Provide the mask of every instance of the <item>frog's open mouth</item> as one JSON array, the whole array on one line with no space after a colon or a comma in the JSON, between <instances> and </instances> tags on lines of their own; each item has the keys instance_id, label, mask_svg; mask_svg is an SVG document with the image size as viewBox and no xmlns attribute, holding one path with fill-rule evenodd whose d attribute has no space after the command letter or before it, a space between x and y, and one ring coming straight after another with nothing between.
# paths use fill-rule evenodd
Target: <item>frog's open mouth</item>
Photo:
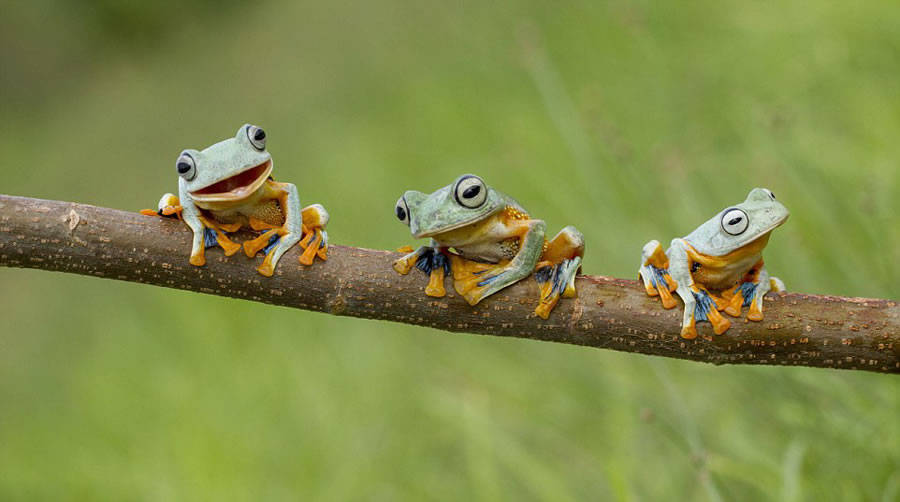
<instances>
[{"instance_id":1,"label":"frog's open mouth","mask_svg":"<svg viewBox=\"0 0 900 502\"><path fill-rule=\"evenodd\" d=\"M271 158L263 163L206 187L191 192L192 199L201 202L217 202L241 200L249 196L261 187L271 173L272 167Z\"/></svg>"}]
</instances>

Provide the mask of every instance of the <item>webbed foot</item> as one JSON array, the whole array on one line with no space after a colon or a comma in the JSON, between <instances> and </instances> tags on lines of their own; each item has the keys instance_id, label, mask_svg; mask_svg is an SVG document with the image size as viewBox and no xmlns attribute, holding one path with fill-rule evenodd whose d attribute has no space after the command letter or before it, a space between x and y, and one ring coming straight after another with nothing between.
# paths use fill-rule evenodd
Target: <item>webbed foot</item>
<instances>
[{"instance_id":1,"label":"webbed foot","mask_svg":"<svg viewBox=\"0 0 900 502\"><path fill-rule=\"evenodd\" d=\"M263 262L257 269L260 274L267 277L271 277L273 275L278 262L284 253L300 240L299 236L295 233L291 233L282 228L278 228L266 232L255 240L263 238L268 238L267 242L261 250L265 255Z\"/></svg>"},{"instance_id":2,"label":"webbed foot","mask_svg":"<svg viewBox=\"0 0 900 502\"><path fill-rule=\"evenodd\" d=\"M414 250L410 246L405 246L396 250L407 254L391 263L394 270L402 275L407 275L411 269L415 266L418 259L421 255L424 247Z\"/></svg>"},{"instance_id":3,"label":"webbed foot","mask_svg":"<svg viewBox=\"0 0 900 502\"><path fill-rule=\"evenodd\" d=\"M575 278L581 265L584 252L584 235L573 226L566 226L554 238L547 242L541 256L541 260L535 268L534 275L541 293L538 305L535 309L535 314L546 320L561 297L571 298L576 296Z\"/></svg>"},{"instance_id":4,"label":"webbed foot","mask_svg":"<svg viewBox=\"0 0 900 502\"><path fill-rule=\"evenodd\" d=\"M157 210L149 209L143 209L139 212L144 215L152 216L173 217L178 219L182 219L182 213L183 209L181 205L178 197L170 193L165 193L159 201Z\"/></svg>"},{"instance_id":5,"label":"webbed foot","mask_svg":"<svg viewBox=\"0 0 900 502\"><path fill-rule=\"evenodd\" d=\"M316 256L323 260L327 260L327 234L322 227L316 227L307 231L303 239L300 240L300 246L305 250L299 258L299 262L303 265L312 265Z\"/></svg>"},{"instance_id":6,"label":"webbed foot","mask_svg":"<svg viewBox=\"0 0 900 502\"><path fill-rule=\"evenodd\" d=\"M446 275L450 274L450 263L446 255L438 249L431 247L423 246L394 261L393 268L399 273L405 275L414 267L429 275L429 282L425 289L426 295L432 297L443 297L447 294L444 285L444 279Z\"/></svg>"},{"instance_id":7,"label":"webbed foot","mask_svg":"<svg viewBox=\"0 0 900 502\"><path fill-rule=\"evenodd\" d=\"M546 320L559 300L560 296L569 297L575 297L575 291L574 280L582 259L579 255L572 259L566 259L557 264L540 265L533 275L538 283L540 291L539 305L535 308L535 314Z\"/></svg>"},{"instance_id":8,"label":"webbed foot","mask_svg":"<svg viewBox=\"0 0 900 502\"><path fill-rule=\"evenodd\" d=\"M277 264L274 258L276 249L282 236L275 228L265 233L256 239L254 241L267 236L267 243L261 250L266 254L262 264L257 268L257 272L266 277L271 277L274 273L276 264Z\"/></svg>"},{"instance_id":9,"label":"webbed foot","mask_svg":"<svg viewBox=\"0 0 900 502\"><path fill-rule=\"evenodd\" d=\"M223 224L200 215L199 219L203 225L204 229L204 246L207 248L218 245L223 249L225 256L231 256L236 253L241 249L241 245L234 242L229 239L226 232L233 232L240 228L240 224Z\"/></svg>"},{"instance_id":10,"label":"webbed foot","mask_svg":"<svg viewBox=\"0 0 900 502\"><path fill-rule=\"evenodd\" d=\"M265 231L255 238L244 242L243 247L246 256L251 258L257 255L261 251L276 243L279 237L287 232L285 230L278 228L272 228L266 231Z\"/></svg>"},{"instance_id":11,"label":"webbed foot","mask_svg":"<svg viewBox=\"0 0 900 502\"><path fill-rule=\"evenodd\" d=\"M450 255L450 266L454 280L454 287L457 293L461 296L471 305L475 305L491 293L490 288L492 283L502 278L509 271L505 264L492 264L477 262L463 258L457 255Z\"/></svg>"},{"instance_id":12,"label":"webbed foot","mask_svg":"<svg viewBox=\"0 0 900 502\"><path fill-rule=\"evenodd\" d=\"M317 256L323 261L327 260L328 238L325 228L330 218L329 214L321 204L312 204L301 211L303 237L299 243L304 250L299 259L300 263L307 266L312 264Z\"/></svg>"},{"instance_id":13,"label":"webbed foot","mask_svg":"<svg viewBox=\"0 0 900 502\"><path fill-rule=\"evenodd\" d=\"M758 286L756 282L743 282L733 288L723 295L727 298L727 303L724 307L724 312L731 316L738 317L741 315L742 307L751 305ZM729 299L727 295L731 295Z\"/></svg>"},{"instance_id":14,"label":"webbed foot","mask_svg":"<svg viewBox=\"0 0 900 502\"><path fill-rule=\"evenodd\" d=\"M443 266L433 266L430 273L429 282L425 289L425 292L427 296L440 298L446 296L446 291L444 286L445 270Z\"/></svg>"},{"instance_id":15,"label":"webbed foot","mask_svg":"<svg viewBox=\"0 0 900 502\"><path fill-rule=\"evenodd\" d=\"M639 275L649 296L659 296L663 307L667 309L674 308L677 303L671 293L677 289L677 283L668 272L669 261L659 241L653 240L645 245L642 252L642 264L639 270Z\"/></svg>"},{"instance_id":16,"label":"webbed foot","mask_svg":"<svg viewBox=\"0 0 900 502\"><path fill-rule=\"evenodd\" d=\"M720 335L727 331L731 325L731 322L719 313L717 304L714 297L707 290L695 287L691 288L696 303L694 307L693 318L689 326L683 326L682 331L682 336L685 337L685 329L693 328L693 334L689 330L688 334L692 334L696 337L696 329L693 323L701 321L707 321L711 323L715 334Z\"/></svg>"}]
</instances>

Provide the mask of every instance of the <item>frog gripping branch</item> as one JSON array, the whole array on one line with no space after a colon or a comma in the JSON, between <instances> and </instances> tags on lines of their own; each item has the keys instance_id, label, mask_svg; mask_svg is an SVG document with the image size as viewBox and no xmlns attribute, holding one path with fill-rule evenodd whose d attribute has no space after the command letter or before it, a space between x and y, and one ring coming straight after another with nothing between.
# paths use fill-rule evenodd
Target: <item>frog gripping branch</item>
<instances>
[{"instance_id":1,"label":"frog gripping branch","mask_svg":"<svg viewBox=\"0 0 900 502\"><path fill-rule=\"evenodd\" d=\"M322 205L316 204L301 209L297 187L293 184L276 182L271 176L274 161L266 149L266 134L261 128L245 123L233 137L215 144L201 151L189 149L182 152L175 163L179 178L179 195L165 194L160 201L157 210L142 210L142 214L176 217L182 220L192 229L193 237L190 264L197 266L205 265L205 248L219 245L228 257L243 249L246 255L251 258L261 251L266 255L257 271L264 276L272 276L279 260L285 252L298 242L305 250L298 259L302 265L311 265L317 256L324 261L327 257L327 235L324 231L330 217ZM258 237L240 244L231 241L228 234L242 229L250 229L259 233Z\"/></svg>"},{"instance_id":2,"label":"frog gripping branch","mask_svg":"<svg viewBox=\"0 0 900 502\"><path fill-rule=\"evenodd\" d=\"M715 334L721 334L729 329L731 322L721 314L720 310L731 316L739 317L743 306L749 306L747 320L762 321L763 298L769 290L784 291L784 285L778 278L770 277L764 265L761 254L769 239L772 230L784 223L790 214L767 188L754 188L742 204L725 209L683 238L674 239L665 253L660 243L654 240L644 246L639 274L648 295L660 297L663 308L675 308L676 302L670 293L676 292L685 304L681 333L682 338L692 339L697 337L696 321L709 321Z\"/></svg>"},{"instance_id":3,"label":"frog gripping branch","mask_svg":"<svg viewBox=\"0 0 900 502\"><path fill-rule=\"evenodd\" d=\"M531 218L515 200L487 186L479 176L463 175L451 184L430 194L407 190L394 207L397 218L408 225L414 238L431 238L431 244L412 250L392 264L399 274L407 274L414 266L430 276L425 292L430 297L445 297L444 280L446 275L452 275L454 289L472 306L488 296L533 274L540 288L540 299L534 313L546 320L561 297L575 297L575 277L581 265L584 252L584 238L575 227L566 227L550 241L545 240L545 222Z\"/></svg>"}]
</instances>

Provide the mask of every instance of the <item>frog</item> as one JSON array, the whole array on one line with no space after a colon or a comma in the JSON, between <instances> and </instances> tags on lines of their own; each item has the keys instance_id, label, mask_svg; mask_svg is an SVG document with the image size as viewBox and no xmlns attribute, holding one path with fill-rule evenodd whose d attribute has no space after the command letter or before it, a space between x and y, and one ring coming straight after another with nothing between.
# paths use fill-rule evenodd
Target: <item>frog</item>
<instances>
[{"instance_id":1,"label":"frog","mask_svg":"<svg viewBox=\"0 0 900 502\"><path fill-rule=\"evenodd\" d=\"M659 298L664 309L674 308L677 304L671 293L676 292L685 305L680 335L685 339L695 339L698 335L696 323L702 321L710 322L716 336L725 333L732 323L718 311L723 311L730 316L739 318L745 305L749 307L746 318L751 321L763 321L763 298L769 291L778 292L786 290L783 281L769 275L761 254L769 241L772 231L783 224L789 217L789 211L775 196L771 190L764 188L753 188L742 203L725 208L684 237L673 239L665 253L659 241L652 240L643 247L639 277L648 295Z\"/></svg>"},{"instance_id":2,"label":"frog","mask_svg":"<svg viewBox=\"0 0 900 502\"><path fill-rule=\"evenodd\" d=\"M252 258L262 251L265 256L257 270L262 276L271 277L282 255L298 242L304 250L298 260L304 266L312 265L316 257L327 261L328 237L325 229L330 215L320 203L301 208L298 190L294 184L275 181L272 175L273 159L266 147L267 135L263 128L250 124L243 124L233 136L200 150L186 149L177 156L175 166L178 177L178 195L167 193L162 196L156 210L146 209L140 213L181 219L192 230L193 236L189 264L200 267L206 264L205 249L218 245L227 257L243 249L246 256ZM242 229L256 232L257 236L238 245L228 235Z\"/></svg>"},{"instance_id":3,"label":"frog","mask_svg":"<svg viewBox=\"0 0 900 502\"><path fill-rule=\"evenodd\" d=\"M451 275L455 291L473 306L489 296L533 274L541 292L534 313L544 319L548 318L561 297L570 298L576 296L575 278L581 267L584 251L584 235L573 226L564 227L552 240L545 239L545 221L531 217L516 200L486 184L480 176L465 173L451 183L429 194L413 190L406 191L395 204L395 216L408 226L413 237L417 239L429 238L431 242L414 250L410 247L404 248L405 254L393 262L394 271L406 275L414 266L430 276L424 293L432 298L446 296L445 277Z\"/></svg>"}]
</instances>

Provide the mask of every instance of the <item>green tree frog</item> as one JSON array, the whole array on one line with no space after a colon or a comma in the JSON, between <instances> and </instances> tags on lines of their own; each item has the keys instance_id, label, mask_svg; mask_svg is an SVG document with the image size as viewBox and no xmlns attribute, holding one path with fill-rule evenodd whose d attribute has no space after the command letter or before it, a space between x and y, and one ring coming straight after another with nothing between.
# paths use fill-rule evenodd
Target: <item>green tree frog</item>
<instances>
[{"instance_id":1,"label":"green tree frog","mask_svg":"<svg viewBox=\"0 0 900 502\"><path fill-rule=\"evenodd\" d=\"M584 236L572 226L566 227L551 240L545 240L545 221L531 218L514 199L490 187L478 176L467 174L459 177L451 184L429 194L409 190L396 202L395 213L398 219L409 226L413 238L431 238L430 244L414 250L407 248L408 253L393 263L394 270L405 275L415 266L431 276L424 294L434 297L443 297L446 293L444 287L444 274L452 274L455 290L473 306L486 297L534 273L540 289L540 300L534 312L546 320L561 296L575 297L575 276L581 265L584 251Z\"/></svg>"},{"instance_id":2,"label":"green tree frog","mask_svg":"<svg viewBox=\"0 0 900 502\"><path fill-rule=\"evenodd\" d=\"M745 201L721 211L685 237L672 240L670 247L665 253L658 240L651 241L644 246L639 274L649 296L659 296L664 309L674 308L676 303L670 292L676 291L685 304L681 333L682 338L692 339L697 337L696 321L709 321L715 334L723 334L730 326L730 321L720 314L719 309L734 317L739 317L743 306L749 306L747 320L762 321L763 297L769 290L784 291L784 284L778 279L770 276L764 265L761 254L769 239L772 230L784 223L789 215L787 208L777 200L770 190L763 188L752 189Z\"/></svg>"},{"instance_id":3,"label":"green tree frog","mask_svg":"<svg viewBox=\"0 0 900 502\"><path fill-rule=\"evenodd\" d=\"M262 250L266 257L257 269L263 276L272 276L281 256L298 241L305 250L298 259L302 265L312 265L316 255L324 261L327 257L327 235L324 229L330 217L322 205L314 204L301 209L297 187L293 184L276 182L271 176L273 165L272 157L266 149L266 132L255 125L245 124L239 128L235 136L201 150L185 149L177 158L175 167L179 177L178 195L166 194L161 198L157 210L142 210L143 214L179 217L193 230L192 248L189 262L197 267L205 264L205 248L218 244L227 256L231 256L243 247L245 254L252 258ZM244 242L242 246L230 240L227 234L243 228L259 232L258 237Z\"/></svg>"}]
</instances>

